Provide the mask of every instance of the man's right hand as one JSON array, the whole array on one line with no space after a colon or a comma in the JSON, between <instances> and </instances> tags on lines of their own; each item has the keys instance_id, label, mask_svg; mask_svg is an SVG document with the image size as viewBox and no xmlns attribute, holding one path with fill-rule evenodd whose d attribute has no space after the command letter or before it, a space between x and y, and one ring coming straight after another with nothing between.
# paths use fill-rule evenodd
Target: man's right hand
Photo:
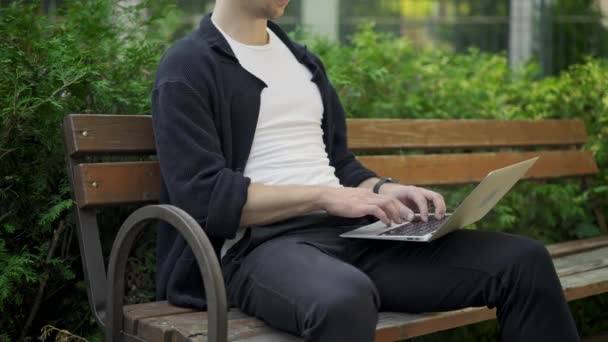
<instances>
[{"instance_id":1,"label":"man's right hand","mask_svg":"<svg viewBox=\"0 0 608 342\"><path fill-rule=\"evenodd\" d=\"M263 225L306 214L323 210L332 215L336 216L354 218L363 217L367 215L372 215L388 225L390 222L401 223L405 220L411 221L414 217L414 212L394 196L377 194L368 188L302 186L288 185L284 186L278 185L268 185L251 183L248 189L248 196L242 212L240 223L241 228L253 225Z\"/></svg>"},{"instance_id":2,"label":"man's right hand","mask_svg":"<svg viewBox=\"0 0 608 342\"><path fill-rule=\"evenodd\" d=\"M395 223L401 223L405 220L411 221L414 217L414 212L400 201L393 197L374 193L371 189L361 188L342 187L340 188L323 188L318 199L320 207L332 215L336 216L354 218L370 215L374 216L386 224Z\"/></svg>"}]
</instances>

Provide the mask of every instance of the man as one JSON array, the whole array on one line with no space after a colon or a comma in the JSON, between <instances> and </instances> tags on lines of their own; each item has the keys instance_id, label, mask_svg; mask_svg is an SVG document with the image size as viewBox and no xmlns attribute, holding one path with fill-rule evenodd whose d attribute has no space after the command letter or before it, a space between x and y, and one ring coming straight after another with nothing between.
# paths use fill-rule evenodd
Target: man
<instances>
[{"instance_id":1,"label":"man","mask_svg":"<svg viewBox=\"0 0 608 342\"><path fill-rule=\"evenodd\" d=\"M164 56L159 67L153 94L153 121L163 184L160 201L177 205L192 215L204 228L221 258L230 303L272 326L304 337L308 341L373 341L378 310L411 312L442 311L474 306L496 307L504 341L578 341L578 336L550 257L542 244L528 238L501 233L461 230L430 243L340 239L339 234L371 222L372 216L387 223L413 219L414 209L427 221L430 202L437 217L445 215L445 204L440 194L421 188L391 183L362 166L347 148L344 111L319 59L304 47L291 41L281 29L268 20L281 16L289 0L217 0L213 14L204 18L199 29L175 44ZM167 299L178 306L205 307L202 283L190 249L171 227L160 226L158 242L158 300Z\"/></svg>"}]
</instances>

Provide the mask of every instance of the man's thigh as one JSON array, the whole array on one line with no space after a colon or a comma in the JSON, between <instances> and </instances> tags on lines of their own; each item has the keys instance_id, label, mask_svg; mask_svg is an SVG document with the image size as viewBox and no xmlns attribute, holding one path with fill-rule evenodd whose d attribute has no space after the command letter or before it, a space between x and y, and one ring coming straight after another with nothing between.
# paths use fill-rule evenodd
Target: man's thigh
<instances>
[{"instance_id":1,"label":"man's thigh","mask_svg":"<svg viewBox=\"0 0 608 342\"><path fill-rule=\"evenodd\" d=\"M353 253L353 264L364 272L371 278L379 292L382 305L381 310L412 312L426 312L451 310L474 306L487 306L494 307L501 294L496 292L501 288L499 282L504 281L503 276L512 264L521 262L523 258L532 258L542 252L544 248L541 243L529 238L510 234L472 230L458 230L430 243L390 241L352 241L351 246Z\"/></svg>"},{"instance_id":2,"label":"man's thigh","mask_svg":"<svg viewBox=\"0 0 608 342\"><path fill-rule=\"evenodd\" d=\"M311 320L315 319L314 311L329 305L346 296L374 304L370 305L376 312L379 305L377 292L370 278L355 267L338 259L316 245L320 242L311 243L296 237L294 238L278 238L264 243L254 249L240 261L240 265L228 282L227 289L230 300L246 313L262 319L272 326L296 334L305 334ZM352 305L358 305L353 301Z\"/></svg>"}]
</instances>

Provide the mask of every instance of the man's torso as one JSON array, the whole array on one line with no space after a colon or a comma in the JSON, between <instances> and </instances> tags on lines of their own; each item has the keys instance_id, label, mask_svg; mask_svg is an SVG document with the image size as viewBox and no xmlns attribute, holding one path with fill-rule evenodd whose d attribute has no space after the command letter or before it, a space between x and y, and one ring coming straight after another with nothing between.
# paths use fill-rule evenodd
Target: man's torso
<instances>
[{"instance_id":1,"label":"man's torso","mask_svg":"<svg viewBox=\"0 0 608 342\"><path fill-rule=\"evenodd\" d=\"M251 46L240 43L233 39L218 27L230 46L242 67L267 85L260 95L260 108L252 146L244 171L245 176L251 178L252 182L273 185L301 185L340 186L339 181L334 173L335 169L330 166L324 142L321 124L324 110L319 89L311 80L312 74L304 65L300 64L287 47L272 31L268 28L269 43L261 46Z\"/></svg>"}]
</instances>

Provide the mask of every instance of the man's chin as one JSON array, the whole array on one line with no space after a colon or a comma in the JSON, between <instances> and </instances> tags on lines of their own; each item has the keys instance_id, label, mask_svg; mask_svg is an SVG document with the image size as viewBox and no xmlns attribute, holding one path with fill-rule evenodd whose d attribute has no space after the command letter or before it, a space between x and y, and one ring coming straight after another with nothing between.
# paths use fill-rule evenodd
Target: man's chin
<instances>
[{"instance_id":1,"label":"man's chin","mask_svg":"<svg viewBox=\"0 0 608 342\"><path fill-rule=\"evenodd\" d=\"M272 11L272 15L267 19L273 20L277 19L283 16L284 16L285 8L286 7L280 7L282 8L277 8Z\"/></svg>"}]
</instances>

